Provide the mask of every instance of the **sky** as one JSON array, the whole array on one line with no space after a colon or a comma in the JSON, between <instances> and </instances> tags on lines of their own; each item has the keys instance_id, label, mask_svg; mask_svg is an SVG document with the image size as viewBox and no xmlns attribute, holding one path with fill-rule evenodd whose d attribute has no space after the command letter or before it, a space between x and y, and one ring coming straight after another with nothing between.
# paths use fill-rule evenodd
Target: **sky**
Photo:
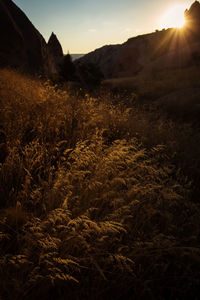
<instances>
[{"instance_id":1,"label":"sky","mask_svg":"<svg viewBox=\"0 0 200 300\"><path fill-rule=\"evenodd\" d=\"M25 13L34 25L40 32L47 42L52 32L56 34L63 48L64 53L68 52L72 54L79 53L87 53L105 45L123 43L129 38L142 34L153 32L157 29L169 27L175 27L176 25L172 24L177 18L174 8L178 6L183 13L185 9L190 7L194 0L103 0L17 0L13 0ZM169 16L173 15L171 20ZM175 12L175 14L170 13Z\"/></svg>"}]
</instances>

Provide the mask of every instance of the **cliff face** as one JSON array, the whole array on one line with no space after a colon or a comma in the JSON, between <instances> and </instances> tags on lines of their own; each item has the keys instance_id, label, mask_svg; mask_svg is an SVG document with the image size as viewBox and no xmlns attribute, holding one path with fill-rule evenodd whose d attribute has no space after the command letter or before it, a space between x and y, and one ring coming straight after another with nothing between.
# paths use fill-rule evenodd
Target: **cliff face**
<instances>
[{"instance_id":1,"label":"cliff face","mask_svg":"<svg viewBox=\"0 0 200 300\"><path fill-rule=\"evenodd\" d=\"M33 73L47 74L50 73L55 72L55 66L54 61L46 43L43 37L33 25L22 11L10 0L0 0L0 66L3 67L8 66L12 67L19 68L28 72Z\"/></svg>"},{"instance_id":2,"label":"cliff face","mask_svg":"<svg viewBox=\"0 0 200 300\"><path fill-rule=\"evenodd\" d=\"M200 24L200 3L196 0L189 10L185 11L186 24L183 30L173 28L139 36L128 40L128 41L120 45L113 45L105 46L90 53L75 61L77 65L92 63L96 64L101 70L105 78L110 78L131 77L141 73L154 72L169 69L183 68L193 64L200 64L200 26L197 25Z\"/></svg>"}]
</instances>

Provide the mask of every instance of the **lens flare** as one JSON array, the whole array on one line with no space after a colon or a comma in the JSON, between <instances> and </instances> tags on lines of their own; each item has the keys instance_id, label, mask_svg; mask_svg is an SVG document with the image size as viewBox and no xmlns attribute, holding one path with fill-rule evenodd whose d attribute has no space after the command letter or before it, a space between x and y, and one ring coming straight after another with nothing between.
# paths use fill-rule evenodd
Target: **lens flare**
<instances>
[{"instance_id":1,"label":"lens flare","mask_svg":"<svg viewBox=\"0 0 200 300\"><path fill-rule=\"evenodd\" d=\"M180 5L176 5L169 9L162 17L160 21L160 29L165 28L171 28L173 27L180 28L184 26L185 22L184 16L185 6Z\"/></svg>"}]
</instances>

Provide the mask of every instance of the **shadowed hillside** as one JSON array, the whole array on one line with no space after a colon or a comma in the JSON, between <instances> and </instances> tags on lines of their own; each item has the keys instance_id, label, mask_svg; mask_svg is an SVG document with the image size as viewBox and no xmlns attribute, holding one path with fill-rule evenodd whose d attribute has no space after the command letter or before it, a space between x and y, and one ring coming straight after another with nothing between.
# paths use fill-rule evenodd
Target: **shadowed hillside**
<instances>
[{"instance_id":1,"label":"shadowed hillside","mask_svg":"<svg viewBox=\"0 0 200 300\"><path fill-rule=\"evenodd\" d=\"M15 68L19 68L30 73L51 74L49 73L55 72L55 67L52 55L50 53L47 44L42 36L33 25L22 11L10 0L0 0L0 66L2 67L9 66Z\"/></svg>"},{"instance_id":2,"label":"shadowed hillside","mask_svg":"<svg viewBox=\"0 0 200 300\"><path fill-rule=\"evenodd\" d=\"M186 23L183 29L170 28L166 30L158 31L148 34L138 36L130 39L126 42L120 45L113 45L105 46L88 54L76 61L77 65L92 63L98 65L106 78L116 78L131 77L140 74L146 74L159 71L183 68L194 65L199 64L200 48L200 40L199 36L200 30L199 22L200 18L200 4L196 0L189 10L186 10L185 15Z\"/></svg>"}]
</instances>

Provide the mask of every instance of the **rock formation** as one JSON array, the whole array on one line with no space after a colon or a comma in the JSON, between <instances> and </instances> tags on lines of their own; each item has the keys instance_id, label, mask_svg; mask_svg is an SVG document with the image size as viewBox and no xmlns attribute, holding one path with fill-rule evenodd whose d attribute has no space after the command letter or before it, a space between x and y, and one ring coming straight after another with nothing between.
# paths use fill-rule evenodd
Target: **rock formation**
<instances>
[{"instance_id":1,"label":"rock formation","mask_svg":"<svg viewBox=\"0 0 200 300\"><path fill-rule=\"evenodd\" d=\"M187 9L186 9L184 14L186 22L186 24L187 26L187 23L191 23L200 25L200 5L199 1L195 1L191 6L189 10Z\"/></svg>"},{"instance_id":2,"label":"rock formation","mask_svg":"<svg viewBox=\"0 0 200 300\"><path fill-rule=\"evenodd\" d=\"M60 66L59 66L64 56L63 52L62 47L56 35L52 32L51 36L50 37L48 42L48 46L49 50L52 55L54 59L54 62L56 66L58 72L60 70Z\"/></svg>"},{"instance_id":3,"label":"rock formation","mask_svg":"<svg viewBox=\"0 0 200 300\"><path fill-rule=\"evenodd\" d=\"M111 45L100 48L90 53L75 61L75 63L79 66L90 63L96 64L100 68L105 78L113 78L130 77L135 76L139 73L153 73L159 71L170 69L176 69L186 67L193 65L200 65L200 3L196 0L189 9L185 11L186 24L184 28L180 30L175 28L170 28L166 30L157 31L153 33L138 36L138 37L131 38L126 42L120 45Z\"/></svg>"},{"instance_id":4,"label":"rock formation","mask_svg":"<svg viewBox=\"0 0 200 300\"><path fill-rule=\"evenodd\" d=\"M49 51L47 44L42 36L29 20L25 14L10 0L0 0L0 67L6 67L8 66L21 69L31 73L47 74L55 72L55 67L53 58Z\"/></svg>"},{"instance_id":5,"label":"rock formation","mask_svg":"<svg viewBox=\"0 0 200 300\"><path fill-rule=\"evenodd\" d=\"M188 31L188 34L187 34L190 41L190 43L195 41L199 41L200 33L200 3L197 1L195 1L191 6L189 10L186 10L184 14L185 20L185 27Z\"/></svg>"},{"instance_id":6,"label":"rock formation","mask_svg":"<svg viewBox=\"0 0 200 300\"><path fill-rule=\"evenodd\" d=\"M48 46L51 52L56 59L59 59L63 57L63 52L62 47L56 35L52 32L51 36L50 37L48 42Z\"/></svg>"}]
</instances>

